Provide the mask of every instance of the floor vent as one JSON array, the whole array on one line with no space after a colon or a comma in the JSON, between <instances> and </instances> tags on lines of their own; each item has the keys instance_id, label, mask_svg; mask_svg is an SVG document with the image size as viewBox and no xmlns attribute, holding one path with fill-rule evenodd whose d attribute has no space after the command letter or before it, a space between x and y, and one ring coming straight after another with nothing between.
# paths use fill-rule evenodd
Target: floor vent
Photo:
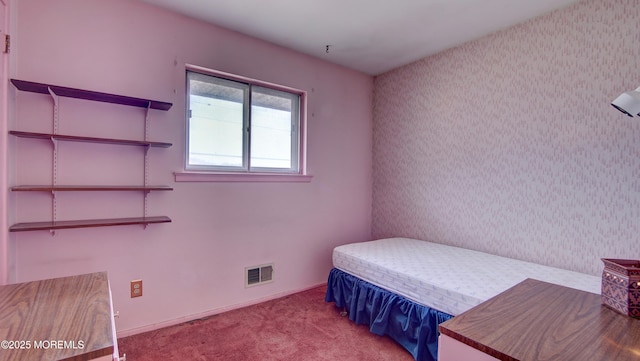
<instances>
[{"instance_id":1,"label":"floor vent","mask_svg":"<svg viewBox=\"0 0 640 361\"><path fill-rule=\"evenodd\" d=\"M273 264L268 264L264 265L249 267L245 268L245 287L248 287L271 282L273 281L273 274L274 268Z\"/></svg>"}]
</instances>

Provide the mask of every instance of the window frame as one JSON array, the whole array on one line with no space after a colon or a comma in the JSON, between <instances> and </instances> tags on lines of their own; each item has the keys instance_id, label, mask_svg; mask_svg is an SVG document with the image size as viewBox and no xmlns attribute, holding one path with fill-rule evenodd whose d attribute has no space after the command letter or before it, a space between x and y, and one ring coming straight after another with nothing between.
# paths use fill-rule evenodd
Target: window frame
<instances>
[{"instance_id":1,"label":"window frame","mask_svg":"<svg viewBox=\"0 0 640 361\"><path fill-rule=\"evenodd\" d=\"M185 148L183 172L176 172L176 181L284 181L303 182L310 181L310 177L306 172L306 113L307 93L302 90L237 75L188 64L185 67ZM296 129L291 137L292 141L291 155L292 163L297 163L297 169L292 168L263 168L250 166L250 136L246 130L243 131L243 158L249 159L245 166L241 167L207 166L189 165L190 136L189 77L190 72L246 84L250 87L254 86L270 90L289 93L298 97L299 101L297 105L298 115ZM250 96L243 105L245 109L252 106ZM251 125L251 120L243 120L243 127Z\"/></svg>"}]
</instances>

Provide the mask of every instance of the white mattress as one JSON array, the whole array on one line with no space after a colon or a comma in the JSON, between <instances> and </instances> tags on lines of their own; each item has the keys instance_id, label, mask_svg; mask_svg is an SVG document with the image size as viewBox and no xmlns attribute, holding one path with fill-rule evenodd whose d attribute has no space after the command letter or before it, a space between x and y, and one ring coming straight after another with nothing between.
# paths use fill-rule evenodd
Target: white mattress
<instances>
[{"instance_id":1,"label":"white mattress","mask_svg":"<svg viewBox=\"0 0 640 361\"><path fill-rule=\"evenodd\" d=\"M336 268L423 305L442 311L455 316L487 300L526 279L531 278L593 293L600 294L601 278L594 276L488 254L476 251L418 240L402 238L391 238L366 242L349 244L336 247L333 252L333 263Z\"/></svg>"}]
</instances>

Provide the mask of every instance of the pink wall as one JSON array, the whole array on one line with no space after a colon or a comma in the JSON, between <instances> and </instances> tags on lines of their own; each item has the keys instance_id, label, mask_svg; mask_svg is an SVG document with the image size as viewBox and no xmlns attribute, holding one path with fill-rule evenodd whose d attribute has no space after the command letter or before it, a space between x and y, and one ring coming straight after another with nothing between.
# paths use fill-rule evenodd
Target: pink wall
<instances>
[{"instance_id":1,"label":"pink wall","mask_svg":"<svg viewBox=\"0 0 640 361\"><path fill-rule=\"evenodd\" d=\"M156 192L149 195L149 215L170 215L173 223L149 226L146 230L138 226L61 230L52 237L47 231L15 233L15 270L17 282L104 270L109 272L116 310L121 314L117 327L121 336L205 314L239 306L325 282L331 265L331 251L336 245L370 239L372 176L372 77L135 1L30 0L17 3L16 60L11 70L15 78L173 102L170 112L151 111L150 140L173 142L172 148L150 150L150 183L173 185L174 192ZM183 169L185 63L194 64L308 91L308 170L314 179L309 183L175 183L173 173ZM142 150L135 148L79 143L60 143L58 183L94 184L107 183L121 184L142 183ZM67 99L61 99L60 133L133 138L142 138L144 112L136 108ZM142 213L142 194L90 192L59 195L57 218L137 216ZM51 182L51 146L45 141L16 139L10 152L18 164L9 174L9 185ZM51 130L51 100L47 96L16 92L16 116L10 120L10 128L46 132ZM9 205L18 222L51 218L49 194L18 194ZM244 289L244 267L275 262L275 283ZM129 299L129 280L144 279L144 297Z\"/></svg>"},{"instance_id":2,"label":"pink wall","mask_svg":"<svg viewBox=\"0 0 640 361\"><path fill-rule=\"evenodd\" d=\"M623 0L588 0L376 77L374 104L374 180L373 237L408 236L480 250L597 275L602 269L601 257L640 258L640 120L628 118L612 108L608 103L622 92L634 89L640 84L640 3Z\"/></svg>"}]
</instances>

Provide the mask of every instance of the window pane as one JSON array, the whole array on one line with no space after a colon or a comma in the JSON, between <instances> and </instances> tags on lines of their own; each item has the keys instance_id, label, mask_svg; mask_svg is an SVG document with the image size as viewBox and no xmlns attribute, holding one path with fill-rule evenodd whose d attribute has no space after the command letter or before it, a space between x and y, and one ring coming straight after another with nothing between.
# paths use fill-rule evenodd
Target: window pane
<instances>
[{"instance_id":1,"label":"window pane","mask_svg":"<svg viewBox=\"0 0 640 361\"><path fill-rule=\"evenodd\" d=\"M300 103L303 96L301 92L291 92L282 88L278 90L258 82L215 73L203 73L187 70L187 94L188 112L186 166L188 169L229 172L268 172L297 173L300 168Z\"/></svg>"},{"instance_id":2,"label":"window pane","mask_svg":"<svg viewBox=\"0 0 640 361\"><path fill-rule=\"evenodd\" d=\"M297 141L296 133L293 125L297 110L298 95L255 86L252 89L251 124L251 168L268 168L297 170L297 160L292 157L297 150L292 151L293 141Z\"/></svg>"},{"instance_id":3,"label":"window pane","mask_svg":"<svg viewBox=\"0 0 640 361\"><path fill-rule=\"evenodd\" d=\"M200 74L190 73L189 86L190 90L189 103L191 117L189 121L189 149L188 164L192 166L236 167L243 167L244 131L243 123L244 113L244 99L247 85Z\"/></svg>"}]
</instances>

